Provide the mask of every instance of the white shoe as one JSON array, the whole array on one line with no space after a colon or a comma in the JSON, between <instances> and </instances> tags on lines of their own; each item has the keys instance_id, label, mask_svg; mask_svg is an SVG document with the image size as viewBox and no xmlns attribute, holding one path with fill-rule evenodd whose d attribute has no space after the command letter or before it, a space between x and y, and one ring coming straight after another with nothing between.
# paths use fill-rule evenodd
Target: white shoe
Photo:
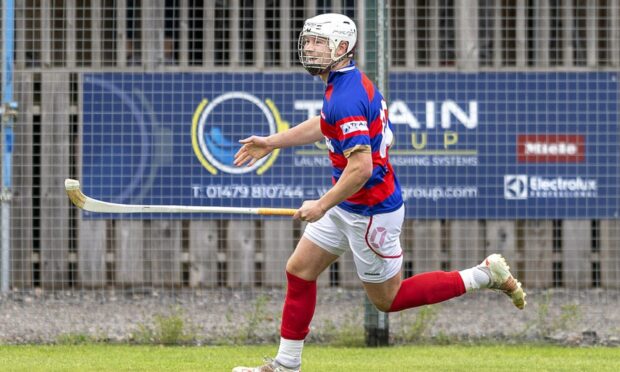
<instances>
[{"instance_id":1,"label":"white shoe","mask_svg":"<svg viewBox=\"0 0 620 372\"><path fill-rule=\"evenodd\" d=\"M232 372L301 372L301 369L291 369L283 366L278 363L273 359L269 358L265 358L264 362L265 364L261 366L257 367L237 367L233 368Z\"/></svg>"},{"instance_id":2,"label":"white shoe","mask_svg":"<svg viewBox=\"0 0 620 372\"><path fill-rule=\"evenodd\" d=\"M488 288L502 291L503 292L512 299L513 304L518 308L522 310L524 309L527 303L525 300L526 294L523 290L520 282L513 277L509 270L510 269L503 256L499 254L491 254L480 265L476 266L488 274L490 278L490 282Z\"/></svg>"}]
</instances>

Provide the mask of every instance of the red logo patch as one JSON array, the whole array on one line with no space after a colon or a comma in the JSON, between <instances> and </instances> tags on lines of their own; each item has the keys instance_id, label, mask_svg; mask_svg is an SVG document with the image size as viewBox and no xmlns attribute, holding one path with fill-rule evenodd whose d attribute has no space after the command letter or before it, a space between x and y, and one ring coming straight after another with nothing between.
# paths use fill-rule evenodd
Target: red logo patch
<instances>
[{"instance_id":1,"label":"red logo patch","mask_svg":"<svg viewBox=\"0 0 620 372\"><path fill-rule=\"evenodd\" d=\"M533 135L519 135L517 138L517 153L518 161L523 163L527 162L534 163L558 163L581 162L585 161L585 136L581 135L557 134L537 134Z\"/></svg>"}]
</instances>

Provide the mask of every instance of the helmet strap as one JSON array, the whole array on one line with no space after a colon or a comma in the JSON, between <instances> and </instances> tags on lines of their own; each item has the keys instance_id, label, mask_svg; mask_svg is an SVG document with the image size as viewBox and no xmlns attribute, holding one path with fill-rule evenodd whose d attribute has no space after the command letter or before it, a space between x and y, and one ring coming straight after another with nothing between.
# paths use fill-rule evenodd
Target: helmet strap
<instances>
[{"instance_id":1,"label":"helmet strap","mask_svg":"<svg viewBox=\"0 0 620 372\"><path fill-rule=\"evenodd\" d=\"M350 56L351 53L350 52L342 55L336 59L332 61L329 65L325 67L321 73L323 73L331 71L334 66L342 61L346 58Z\"/></svg>"}]
</instances>

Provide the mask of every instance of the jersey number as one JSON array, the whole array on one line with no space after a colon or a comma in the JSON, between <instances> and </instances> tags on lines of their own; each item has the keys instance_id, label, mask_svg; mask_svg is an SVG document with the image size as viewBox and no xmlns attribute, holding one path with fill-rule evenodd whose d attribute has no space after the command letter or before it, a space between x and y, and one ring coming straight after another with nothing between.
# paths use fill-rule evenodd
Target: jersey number
<instances>
[{"instance_id":1,"label":"jersey number","mask_svg":"<svg viewBox=\"0 0 620 372\"><path fill-rule=\"evenodd\" d=\"M382 140L380 146L380 154L381 158L385 158L387 154L387 149L391 146L393 139L393 133L390 128L388 122L388 111L386 102L382 99L381 104L382 107L380 113L380 117L382 125Z\"/></svg>"}]
</instances>

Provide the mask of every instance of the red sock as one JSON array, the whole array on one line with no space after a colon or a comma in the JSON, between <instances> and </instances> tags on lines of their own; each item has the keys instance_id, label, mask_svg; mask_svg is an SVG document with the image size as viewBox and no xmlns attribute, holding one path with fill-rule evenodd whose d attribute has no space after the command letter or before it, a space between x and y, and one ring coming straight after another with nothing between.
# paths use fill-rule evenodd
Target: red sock
<instances>
[{"instance_id":1,"label":"red sock","mask_svg":"<svg viewBox=\"0 0 620 372\"><path fill-rule=\"evenodd\" d=\"M285 301L284 303L281 327L281 336L286 339L295 340L303 340L309 332L309 326L313 316L316 304L316 293L317 295L316 281L307 281L287 272L286 272L288 283Z\"/></svg>"},{"instance_id":2,"label":"red sock","mask_svg":"<svg viewBox=\"0 0 620 372\"><path fill-rule=\"evenodd\" d=\"M466 290L462 279L458 271L450 272L437 271L418 274L403 281L397 294L390 308L390 312L400 311L409 308L441 302L464 294Z\"/></svg>"}]
</instances>

